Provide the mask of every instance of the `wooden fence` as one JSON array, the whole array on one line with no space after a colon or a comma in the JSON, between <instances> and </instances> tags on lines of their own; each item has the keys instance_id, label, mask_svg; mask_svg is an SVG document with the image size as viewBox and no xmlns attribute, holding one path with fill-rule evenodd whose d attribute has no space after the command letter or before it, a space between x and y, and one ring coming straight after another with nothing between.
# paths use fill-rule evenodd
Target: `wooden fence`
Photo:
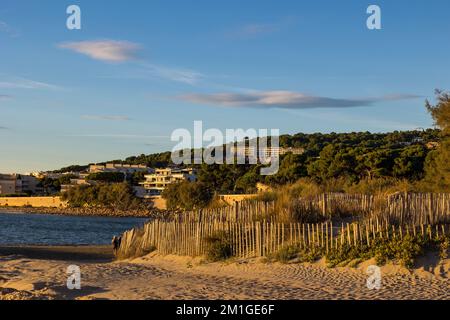
<instances>
[{"instance_id":1,"label":"wooden fence","mask_svg":"<svg viewBox=\"0 0 450 320\"><path fill-rule=\"evenodd\" d=\"M249 223L257 221L280 222L320 222L335 218L352 216L358 219L379 219L386 223L399 224L429 224L450 223L450 194L436 194L400 193L389 196L379 196L355 194L330 193L308 198L299 198L293 201L286 207L281 208L274 202L266 202L250 200L235 203L231 206L213 209L188 212L174 215L173 220L180 222L236 222Z\"/></svg>"},{"instance_id":2,"label":"wooden fence","mask_svg":"<svg viewBox=\"0 0 450 320\"><path fill-rule=\"evenodd\" d=\"M232 205L218 208L185 212L174 215L173 220L179 222L212 222L244 222L242 223L264 220L272 221L276 218L273 214L275 211L275 202L268 202L245 200L246 201L236 202Z\"/></svg>"},{"instance_id":3,"label":"wooden fence","mask_svg":"<svg viewBox=\"0 0 450 320\"><path fill-rule=\"evenodd\" d=\"M142 229L134 229L124 233L117 255L119 259L142 256L154 250L164 255L171 254L186 256L202 256L206 254L208 247L206 238L220 234L228 240L233 256L242 258L267 256L276 252L286 245L297 245L301 248L315 249L320 248L327 252L346 246L371 245L374 239L396 237L402 238L407 235L415 235L420 234L431 239L444 235L450 234L450 225L422 225L418 226L412 225L398 226L372 220L360 223L356 223L335 225L331 222L312 224L288 223L290 224L262 222L243 223L235 222L168 222L156 220L148 223Z\"/></svg>"},{"instance_id":4,"label":"wooden fence","mask_svg":"<svg viewBox=\"0 0 450 320\"><path fill-rule=\"evenodd\" d=\"M268 202L249 200L245 200L240 202L236 202L232 205L224 207L179 213L173 216L173 221L184 222L238 222L249 223L257 221L282 222L295 220L296 222L317 221L324 221L334 216L343 216L367 214L373 210L376 197L368 195L353 195L337 193L331 193L309 198L300 198L293 200L291 204L285 208L278 208L273 200Z\"/></svg>"},{"instance_id":5,"label":"wooden fence","mask_svg":"<svg viewBox=\"0 0 450 320\"><path fill-rule=\"evenodd\" d=\"M412 224L416 226L424 224L445 224L450 223L450 194L428 193L400 193L387 197L387 202L380 207L382 208L374 208L367 216L370 218L377 218L384 221L386 223L393 223L401 225L406 224Z\"/></svg>"},{"instance_id":6,"label":"wooden fence","mask_svg":"<svg viewBox=\"0 0 450 320\"><path fill-rule=\"evenodd\" d=\"M414 194L400 193L387 197L376 197L368 195L327 194L307 199L299 199L293 202L292 212L279 212L275 202L244 201L229 207L176 214L165 220L156 219L146 224L143 228L130 230L123 234L120 247L117 252L118 258L124 258L141 256L155 248L161 253L194 256L200 256L205 254L207 247L205 239L221 232L228 236L233 255L239 257L266 256L275 252L285 245L296 244L303 248L321 248L327 251L346 245L369 244L378 237L402 237L407 234L420 234L430 237L448 233L450 222L450 194ZM336 219L349 216L354 223L335 223L344 219ZM287 215L290 223L285 223ZM324 223L308 223L320 221Z\"/></svg>"}]
</instances>

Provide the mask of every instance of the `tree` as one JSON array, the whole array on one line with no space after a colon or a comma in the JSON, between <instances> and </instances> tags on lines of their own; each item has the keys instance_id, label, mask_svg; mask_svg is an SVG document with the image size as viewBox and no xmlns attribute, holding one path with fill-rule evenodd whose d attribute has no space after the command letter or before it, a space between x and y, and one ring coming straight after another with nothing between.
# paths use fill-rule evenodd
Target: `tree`
<instances>
[{"instance_id":1,"label":"tree","mask_svg":"<svg viewBox=\"0 0 450 320\"><path fill-rule=\"evenodd\" d=\"M305 164L306 158L304 155L295 155L291 153L287 153L281 160L280 166L278 171L275 175L266 177L265 182L269 184L276 184L280 185L294 182L301 178L306 176L307 172Z\"/></svg>"},{"instance_id":2,"label":"tree","mask_svg":"<svg viewBox=\"0 0 450 320\"><path fill-rule=\"evenodd\" d=\"M125 180L125 176L123 173L119 172L96 172L98 173L93 173L88 175L85 180L89 180L96 181L110 183L119 183L124 181Z\"/></svg>"},{"instance_id":3,"label":"tree","mask_svg":"<svg viewBox=\"0 0 450 320\"><path fill-rule=\"evenodd\" d=\"M368 179L377 178L390 175L392 170L393 162L394 155L392 150L388 149L379 149L375 150L364 150L362 155L357 156L357 162L358 164L356 169L359 173L360 177L367 177Z\"/></svg>"},{"instance_id":4,"label":"tree","mask_svg":"<svg viewBox=\"0 0 450 320\"><path fill-rule=\"evenodd\" d=\"M405 148L395 160L395 163L393 169L393 174L395 177L404 178L417 179L422 178L423 174L423 170L425 158L427 154L425 147L422 145L416 145Z\"/></svg>"},{"instance_id":5,"label":"tree","mask_svg":"<svg viewBox=\"0 0 450 320\"><path fill-rule=\"evenodd\" d=\"M436 104L434 105L427 101L426 106L433 118L436 125L442 129L442 134L441 143L438 149L429 153L426 159L425 166L425 182L433 189L440 192L450 192L450 93L437 90L436 93Z\"/></svg>"},{"instance_id":6,"label":"tree","mask_svg":"<svg viewBox=\"0 0 450 320\"><path fill-rule=\"evenodd\" d=\"M116 184L105 184L90 186L84 185L70 189L62 195L62 199L68 202L71 207L102 207L115 208L121 210L128 210L139 209L142 205L142 201L135 197L132 187L126 183L118 183Z\"/></svg>"},{"instance_id":7,"label":"tree","mask_svg":"<svg viewBox=\"0 0 450 320\"><path fill-rule=\"evenodd\" d=\"M168 209L175 209L194 210L203 208L207 206L211 201L213 197L213 193L211 189L205 184L200 182L191 182L185 181L178 183L169 185L163 192L162 196L166 201Z\"/></svg>"},{"instance_id":8,"label":"tree","mask_svg":"<svg viewBox=\"0 0 450 320\"><path fill-rule=\"evenodd\" d=\"M329 144L321 151L319 159L311 163L308 167L308 174L316 180L322 182L332 178L344 177L354 179L356 175L355 171L356 163L355 155L352 148L347 147L341 144L337 145Z\"/></svg>"}]
</instances>

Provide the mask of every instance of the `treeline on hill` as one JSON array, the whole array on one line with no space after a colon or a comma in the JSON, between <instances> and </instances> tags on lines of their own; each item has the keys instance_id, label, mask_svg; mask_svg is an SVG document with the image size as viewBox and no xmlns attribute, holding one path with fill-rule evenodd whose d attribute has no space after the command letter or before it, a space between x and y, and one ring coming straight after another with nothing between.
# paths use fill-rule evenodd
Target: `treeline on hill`
<instances>
[{"instance_id":1,"label":"treeline on hill","mask_svg":"<svg viewBox=\"0 0 450 320\"><path fill-rule=\"evenodd\" d=\"M272 176L260 176L261 165L238 165L234 164L212 165L203 164L194 166L198 169L198 180L219 193L250 193L255 191L257 182L275 186L294 182L301 178L309 178L318 183L328 181L336 178L345 179L352 184L365 179L384 178L406 179L410 181L416 181L424 178L425 173L424 168L427 164L427 157L432 150L426 147L426 142L439 142L441 138L441 131L436 129L430 129L423 131L410 131L386 133L378 133L360 132L352 133L306 134L284 135L280 137L280 146L285 147L305 148L305 153L301 155L287 154L280 157L280 168L277 174ZM144 164L150 167L158 168L173 165L170 152L164 153L131 157L122 161L116 160L115 163L134 164Z\"/></svg>"},{"instance_id":2,"label":"treeline on hill","mask_svg":"<svg viewBox=\"0 0 450 320\"><path fill-rule=\"evenodd\" d=\"M440 129L433 129L410 131L397 131L389 133L356 132L352 133L306 134L284 135L280 137L280 147L305 148L305 153L301 155L288 154L281 156L278 174L271 176L260 176L261 165L238 165L234 164L210 165L197 165L198 175L198 183L190 185L182 184L169 188L165 193L165 197L169 200L169 204L185 203L184 208L202 207L214 194L247 193L254 193L258 182L271 186L278 190L288 187L298 193L337 191L363 193L371 193L379 191L415 191L450 192L450 128L450 95L442 91L436 91L436 104L427 103L426 107ZM113 162L128 164L141 164L157 168L172 165L170 152L137 156ZM435 143L430 149L429 142ZM135 180L142 178L137 176Z\"/></svg>"}]
</instances>

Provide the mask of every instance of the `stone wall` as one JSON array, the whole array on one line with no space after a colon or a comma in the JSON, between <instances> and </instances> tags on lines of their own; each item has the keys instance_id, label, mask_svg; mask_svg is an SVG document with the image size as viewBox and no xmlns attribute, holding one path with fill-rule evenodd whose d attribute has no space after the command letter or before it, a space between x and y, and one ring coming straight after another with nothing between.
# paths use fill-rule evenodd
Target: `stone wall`
<instances>
[{"instance_id":1,"label":"stone wall","mask_svg":"<svg viewBox=\"0 0 450 320\"><path fill-rule=\"evenodd\" d=\"M62 207L66 207L67 203L61 200L60 197L0 197L0 206L3 207L49 207L57 208Z\"/></svg>"},{"instance_id":2,"label":"stone wall","mask_svg":"<svg viewBox=\"0 0 450 320\"><path fill-rule=\"evenodd\" d=\"M221 200L222 200L228 204L231 205L236 202L239 202L256 197L258 195L256 194L241 194L237 195L221 195L219 196Z\"/></svg>"}]
</instances>

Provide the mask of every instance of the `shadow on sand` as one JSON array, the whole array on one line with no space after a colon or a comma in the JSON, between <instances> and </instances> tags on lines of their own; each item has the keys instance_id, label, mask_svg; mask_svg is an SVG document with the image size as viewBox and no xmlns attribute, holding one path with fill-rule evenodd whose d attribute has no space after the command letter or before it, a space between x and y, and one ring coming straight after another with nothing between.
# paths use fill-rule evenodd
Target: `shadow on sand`
<instances>
[{"instance_id":1,"label":"shadow on sand","mask_svg":"<svg viewBox=\"0 0 450 320\"><path fill-rule=\"evenodd\" d=\"M113 252L111 246L57 246L53 247L43 246L0 246L0 257L19 256L30 259L46 260L67 261L77 261L97 263L106 262L110 262L114 260Z\"/></svg>"}]
</instances>

